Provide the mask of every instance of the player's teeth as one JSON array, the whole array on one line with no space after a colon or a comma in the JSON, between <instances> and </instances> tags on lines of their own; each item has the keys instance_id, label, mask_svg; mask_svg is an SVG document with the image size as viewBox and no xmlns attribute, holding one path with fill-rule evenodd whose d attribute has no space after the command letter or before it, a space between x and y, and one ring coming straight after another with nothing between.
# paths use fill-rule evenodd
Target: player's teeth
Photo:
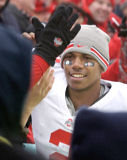
<instances>
[{"instance_id":1,"label":"player's teeth","mask_svg":"<svg viewBox=\"0 0 127 160\"><path fill-rule=\"evenodd\" d=\"M84 75L78 74L73 74L72 76L77 78L81 78L85 76Z\"/></svg>"}]
</instances>

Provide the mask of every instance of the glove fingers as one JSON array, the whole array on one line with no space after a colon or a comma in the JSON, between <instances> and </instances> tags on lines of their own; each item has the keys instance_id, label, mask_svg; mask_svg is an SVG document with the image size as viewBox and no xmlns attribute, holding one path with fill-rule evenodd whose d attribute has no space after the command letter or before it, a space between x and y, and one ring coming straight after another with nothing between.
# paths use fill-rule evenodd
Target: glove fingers
<instances>
[{"instance_id":1,"label":"glove fingers","mask_svg":"<svg viewBox=\"0 0 127 160\"><path fill-rule=\"evenodd\" d=\"M73 14L69 21L68 20L67 28L70 29L71 29L71 28L78 18L78 14Z\"/></svg>"},{"instance_id":2,"label":"glove fingers","mask_svg":"<svg viewBox=\"0 0 127 160\"><path fill-rule=\"evenodd\" d=\"M67 19L66 21L65 17L61 17L61 18L58 25L60 26L58 27L62 30L61 31L65 29L67 26Z\"/></svg>"},{"instance_id":3,"label":"glove fingers","mask_svg":"<svg viewBox=\"0 0 127 160\"><path fill-rule=\"evenodd\" d=\"M80 24L78 24L71 30L70 35L71 40L70 38L71 41L77 34L80 30L81 28Z\"/></svg>"},{"instance_id":4,"label":"glove fingers","mask_svg":"<svg viewBox=\"0 0 127 160\"><path fill-rule=\"evenodd\" d=\"M63 15L64 15L65 7L66 6L62 6L58 7L51 17L50 16L49 23L51 23L53 22L57 24L60 20Z\"/></svg>"},{"instance_id":5,"label":"glove fingers","mask_svg":"<svg viewBox=\"0 0 127 160\"><path fill-rule=\"evenodd\" d=\"M71 18L70 18L68 22L65 17L65 16L61 18L61 20L59 22L59 27L65 29L66 28L69 32L71 28L78 18L78 14L73 14Z\"/></svg>"},{"instance_id":6,"label":"glove fingers","mask_svg":"<svg viewBox=\"0 0 127 160\"><path fill-rule=\"evenodd\" d=\"M70 17L73 11L73 8L70 6L69 6L65 8L65 12L64 15L65 13L65 18L68 19L69 17L69 15Z\"/></svg>"},{"instance_id":7,"label":"glove fingers","mask_svg":"<svg viewBox=\"0 0 127 160\"><path fill-rule=\"evenodd\" d=\"M36 30L40 30L38 29L43 30L44 28L44 27L39 20L35 17L32 18L32 23L35 29Z\"/></svg>"},{"instance_id":8,"label":"glove fingers","mask_svg":"<svg viewBox=\"0 0 127 160\"><path fill-rule=\"evenodd\" d=\"M61 20L64 16L66 20L67 20L72 13L73 9L72 7L67 7L63 5L59 6L61 7L58 7L49 20L49 24L52 24L53 21L56 25L58 25L62 23Z\"/></svg>"}]
</instances>

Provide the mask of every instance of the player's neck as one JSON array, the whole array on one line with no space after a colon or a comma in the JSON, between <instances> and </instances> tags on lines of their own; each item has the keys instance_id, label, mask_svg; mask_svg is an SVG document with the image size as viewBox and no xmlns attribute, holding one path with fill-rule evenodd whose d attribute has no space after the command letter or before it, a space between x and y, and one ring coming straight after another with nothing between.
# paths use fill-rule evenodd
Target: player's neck
<instances>
[{"instance_id":1,"label":"player's neck","mask_svg":"<svg viewBox=\"0 0 127 160\"><path fill-rule=\"evenodd\" d=\"M68 86L69 90L69 96L72 102L75 107L75 109L77 109L81 106L83 105L90 106L99 98L100 94L100 90L101 86L100 87L100 82L97 82L97 84L92 86L87 89L81 90L79 90L81 91L72 89L69 87Z\"/></svg>"}]
</instances>

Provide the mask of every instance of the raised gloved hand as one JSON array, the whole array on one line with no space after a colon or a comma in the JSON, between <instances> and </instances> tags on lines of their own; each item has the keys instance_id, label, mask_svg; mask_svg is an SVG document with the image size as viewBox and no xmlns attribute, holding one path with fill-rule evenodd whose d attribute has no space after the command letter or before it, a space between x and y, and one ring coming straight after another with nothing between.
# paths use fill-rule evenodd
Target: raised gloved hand
<instances>
[{"instance_id":1,"label":"raised gloved hand","mask_svg":"<svg viewBox=\"0 0 127 160\"><path fill-rule=\"evenodd\" d=\"M65 49L70 42L76 35L79 31L81 27L79 24L77 24L71 29L78 17L78 15L76 14L72 14L73 10L72 7L70 7L60 6L60 8L59 6L51 17L45 28L37 18L33 18L32 21L32 23L35 29L35 38L37 42L35 49L34 54L40 55L42 58L46 60L49 65L53 66L55 62L56 57L58 57Z\"/></svg>"}]
</instances>

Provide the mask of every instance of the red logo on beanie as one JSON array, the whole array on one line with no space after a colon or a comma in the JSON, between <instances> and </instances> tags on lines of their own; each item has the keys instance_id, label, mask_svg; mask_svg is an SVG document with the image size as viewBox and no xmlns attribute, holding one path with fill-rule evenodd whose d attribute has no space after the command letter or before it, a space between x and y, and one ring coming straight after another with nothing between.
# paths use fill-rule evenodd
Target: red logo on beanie
<instances>
[{"instance_id":1,"label":"red logo on beanie","mask_svg":"<svg viewBox=\"0 0 127 160\"><path fill-rule=\"evenodd\" d=\"M54 46L58 47L62 45L63 42L61 38L55 37L54 40Z\"/></svg>"}]
</instances>

